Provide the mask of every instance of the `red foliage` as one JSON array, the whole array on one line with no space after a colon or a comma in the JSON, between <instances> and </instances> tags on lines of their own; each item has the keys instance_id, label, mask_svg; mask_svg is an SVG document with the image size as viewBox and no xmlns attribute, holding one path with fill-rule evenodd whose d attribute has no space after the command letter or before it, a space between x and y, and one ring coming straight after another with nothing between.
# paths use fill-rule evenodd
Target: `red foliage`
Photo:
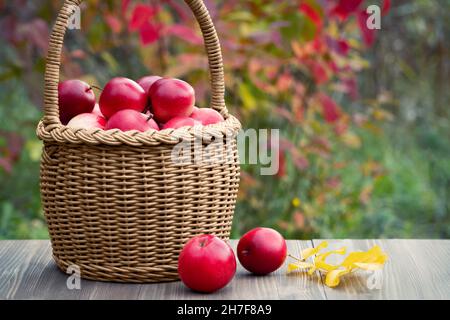
<instances>
[{"instance_id":1,"label":"red foliage","mask_svg":"<svg viewBox=\"0 0 450 320\"><path fill-rule=\"evenodd\" d=\"M340 39L336 41L337 45L337 52L341 54L342 55L346 55L348 54L350 50L350 46L347 40L343 39Z\"/></svg>"},{"instance_id":2,"label":"red foliage","mask_svg":"<svg viewBox=\"0 0 450 320\"><path fill-rule=\"evenodd\" d=\"M359 95L357 83L355 76L350 78L346 78L342 80L343 82L345 92L349 95L351 99L355 100L358 99Z\"/></svg>"},{"instance_id":3,"label":"red foliage","mask_svg":"<svg viewBox=\"0 0 450 320\"><path fill-rule=\"evenodd\" d=\"M334 123L335 122L340 118L341 114L340 108L339 107L333 99L324 93L319 93L318 92L317 97L322 107L323 116L326 122L330 123Z\"/></svg>"},{"instance_id":4,"label":"red foliage","mask_svg":"<svg viewBox=\"0 0 450 320\"><path fill-rule=\"evenodd\" d=\"M155 17L159 10L159 7L150 5L142 4L137 4L134 8L129 22L128 27L130 31L138 31L140 36L141 44L145 46L152 43L156 41L160 38L161 34L162 26L157 23L151 22L151 19ZM128 5L125 1L122 4L128 7L129 3Z\"/></svg>"},{"instance_id":5,"label":"red foliage","mask_svg":"<svg viewBox=\"0 0 450 320\"><path fill-rule=\"evenodd\" d=\"M349 42L345 39L344 38L336 39L329 36L326 36L326 43L329 49L341 55L346 56L350 51L350 46Z\"/></svg>"},{"instance_id":6,"label":"red foliage","mask_svg":"<svg viewBox=\"0 0 450 320\"><path fill-rule=\"evenodd\" d=\"M363 0L338 0L336 6L332 9L330 13L337 16L342 20L346 20L350 15L357 12Z\"/></svg>"},{"instance_id":7,"label":"red foliage","mask_svg":"<svg viewBox=\"0 0 450 320\"><path fill-rule=\"evenodd\" d=\"M106 16L104 17L106 22L113 32L114 33L120 33L122 30L122 24L120 20L113 14L108 14L110 13L104 15Z\"/></svg>"},{"instance_id":8,"label":"red foliage","mask_svg":"<svg viewBox=\"0 0 450 320\"><path fill-rule=\"evenodd\" d=\"M299 10L303 13L313 22L316 27L316 37L322 30L323 23L322 20L321 16L319 14L312 6L305 2L302 2L299 6Z\"/></svg>"},{"instance_id":9,"label":"red foliage","mask_svg":"<svg viewBox=\"0 0 450 320\"><path fill-rule=\"evenodd\" d=\"M286 160L285 153L282 151L279 152L278 163L279 168L276 176L278 178L282 178L286 176Z\"/></svg>"},{"instance_id":10,"label":"red foliage","mask_svg":"<svg viewBox=\"0 0 450 320\"><path fill-rule=\"evenodd\" d=\"M382 14L385 15L390 11L391 5L391 0L385 0L383 1Z\"/></svg>"},{"instance_id":11,"label":"red foliage","mask_svg":"<svg viewBox=\"0 0 450 320\"><path fill-rule=\"evenodd\" d=\"M315 81L318 85L326 83L328 80L329 79L328 74L324 66L318 61L312 61L310 62L311 70L312 74Z\"/></svg>"},{"instance_id":12,"label":"red foliage","mask_svg":"<svg viewBox=\"0 0 450 320\"><path fill-rule=\"evenodd\" d=\"M195 45L199 45L203 44L203 39L199 36L190 28L184 25L180 24L177 24L170 26L165 29L165 33L169 35L173 35L182 39L190 43Z\"/></svg>"},{"instance_id":13,"label":"red foliage","mask_svg":"<svg viewBox=\"0 0 450 320\"><path fill-rule=\"evenodd\" d=\"M134 7L134 8L128 27L131 31L135 31L140 30L142 26L143 27L146 22L155 15L157 11L155 7L143 4L139 4Z\"/></svg>"},{"instance_id":14,"label":"red foliage","mask_svg":"<svg viewBox=\"0 0 450 320\"><path fill-rule=\"evenodd\" d=\"M161 30L162 29L160 25L149 23L151 22L148 21L144 22L139 31L140 37L141 42L144 46L152 43L156 41L160 38Z\"/></svg>"},{"instance_id":15,"label":"red foliage","mask_svg":"<svg viewBox=\"0 0 450 320\"><path fill-rule=\"evenodd\" d=\"M148 5L141 4L137 4L134 8L130 21L128 26L130 31L135 31L139 30L157 13L157 9L155 7Z\"/></svg>"},{"instance_id":16,"label":"red foliage","mask_svg":"<svg viewBox=\"0 0 450 320\"><path fill-rule=\"evenodd\" d=\"M289 140L285 138L280 138L280 153L284 152L289 154L293 163L298 170L302 171L308 168L309 166L309 162L307 158L303 155L300 152L296 145L294 144Z\"/></svg>"},{"instance_id":17,"label":"red foliage","mask_svg":"<svg viewBox=\"0 0 450 320\"><path fill-rule=\"evenodd\" d=\"M367 26L367 21L369 17L369 14L364 10L365 11L360 11L357 16L359 28L360 28L362 37L364 42L367 46L371 46L374 44L375 40L375 34L376 30L374 29L369 29Z\"/></svg>"},{"instance_id":18,"label":"red foliage","mask_svg":"<svg viewBox=\"0 0 450 320\"><path fill-rule=\"evenodd\" d=\"M122 0L121 11L121 12L125 14L128 11L131 0Z\"/></svg>"}]
</instances>

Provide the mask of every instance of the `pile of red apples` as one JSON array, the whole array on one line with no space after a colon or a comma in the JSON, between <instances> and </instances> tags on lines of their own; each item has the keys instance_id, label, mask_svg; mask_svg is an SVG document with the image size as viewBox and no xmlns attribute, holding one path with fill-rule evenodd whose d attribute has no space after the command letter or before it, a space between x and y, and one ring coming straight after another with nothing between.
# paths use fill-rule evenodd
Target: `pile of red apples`
<instances>
[{"instance_id":1,"label":"pile of red apples","mask_svg":"<svg viewBox=\"0 0 450 320\"><path fill-rule=\"evenodd\" d=\"M68 80L60 83L58 87L60 120L62 124L75 129L93 129L110 130L117 129L125 132L134 130L144 132L152 130L177 129L183 127L204 126L222 122L224 119L220 113L213 109L195 107L195 92L191 85L182 80L155 76L146 76L136 82L130 79L121 77L114 78L108 82L101 92L98 104L93 88L88 84L79 80Z\"/></svg>"}]
</instances>

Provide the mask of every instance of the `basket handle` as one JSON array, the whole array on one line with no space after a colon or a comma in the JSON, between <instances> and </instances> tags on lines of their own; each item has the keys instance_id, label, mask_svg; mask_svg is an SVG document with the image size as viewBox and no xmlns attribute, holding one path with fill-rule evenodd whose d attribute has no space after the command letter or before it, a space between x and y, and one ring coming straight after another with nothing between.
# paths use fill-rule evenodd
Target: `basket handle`
<instances>
[{"instance_id":1,"label":"basket handle","mask_svg":"<svg viewBox=\"0 0 450 320\"><path fill-rule=\"evenodd\" d=\"M64 4L59 13L50 37L45 73L44 104L44 113L43 122L45 127L48 132L61 125L59 117L58 96L58 87L60 71L60 62L63 43L69 19L72 14L73 6L79 6L83 0L65 0ZM209 63L211 90L211 107L217 110L226 118L228 117L228 111L225 104L225 90L223 64L220 42L211 18L207 9L202 0L184 0L188 5L194 14L200 26L203 36Z\"/></svg>"}]
</instances>

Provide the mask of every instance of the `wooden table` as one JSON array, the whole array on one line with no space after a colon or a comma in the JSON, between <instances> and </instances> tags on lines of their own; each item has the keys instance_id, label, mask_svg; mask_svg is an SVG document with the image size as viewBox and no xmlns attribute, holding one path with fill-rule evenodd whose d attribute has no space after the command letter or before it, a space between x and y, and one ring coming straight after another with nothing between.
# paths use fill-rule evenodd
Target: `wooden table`
<instances>
[{"instance_id":1,"label":"wooden table","mask_svg":"<svg viewBox=\"0 0 450 320\"><path fill-rule=\"evenodd\" d=\"M235 299L239 300L276 299L450 299L450 240L330 240L329 248L345 246L350 250L366 250L377 243L390 257L382 273L380 289L369 289L368 280L372 275L365 272L359 272L342 278L341 285L333 290L323 285L323 276L319 273L311 277L303 273L298 273L286 275L286 264L292 261L288 258L284 266L270 276L260 277L250 275L239 265L235 278L227 287L214 294L207 295L195 293L189 290L180 282L153 284L130 284L108 283L81 280L81 290L69 290L66 284L68 276L57 269L51 257L51 249L49 241L0 241L0 299L174 299ZM299 250L319 244L320 240L310 241L288 241L288 253L298 256ZM232 240L232 246L236 248L237 242Z\"/></svg>"}]
</instances>

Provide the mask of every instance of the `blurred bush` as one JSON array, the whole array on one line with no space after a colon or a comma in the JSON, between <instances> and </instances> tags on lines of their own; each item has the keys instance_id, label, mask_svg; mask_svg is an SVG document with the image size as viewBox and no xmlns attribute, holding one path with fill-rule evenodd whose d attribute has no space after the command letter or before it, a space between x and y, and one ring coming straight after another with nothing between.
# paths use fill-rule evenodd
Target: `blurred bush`
<instances>
[{"instance_id":1,"label":"blurred bush","mask_svg":"<svg viewBox=\"0 0 450 320\"><path fill-rule=\"evenodd\" d=\"M244 165L232 236L236 237L250 228L261 225L275 227L289 237L303 238L372 237L449 237L450 162L448 94L445 84L449 81L448 36L450 4L417 0L413 1L311 0L297 1L237 0L219 1L205 0L220 36L224 55L228 106L247 128L281 128L279 170L277 176L260 176L259 166ZM131 1L108 1L90 0L83 3L81 30L68 31L62 58L62 79L81 78L96 86L103 86L110 77L121 75L136 79L149 73L182 78L194 84L199 106L207 106L209 97L207 63L199 30L187 6L177 0ZM50 0L5 2L0 0L0 38L3 44L0 49L0 238L47 238L39 196L38 177L41 144L35 137L34 130L42 110L43 73L49 32L62 1ZM382 30L367 30L365 8L375 3L382 7Z\"/></svg>"}]
</instances>

